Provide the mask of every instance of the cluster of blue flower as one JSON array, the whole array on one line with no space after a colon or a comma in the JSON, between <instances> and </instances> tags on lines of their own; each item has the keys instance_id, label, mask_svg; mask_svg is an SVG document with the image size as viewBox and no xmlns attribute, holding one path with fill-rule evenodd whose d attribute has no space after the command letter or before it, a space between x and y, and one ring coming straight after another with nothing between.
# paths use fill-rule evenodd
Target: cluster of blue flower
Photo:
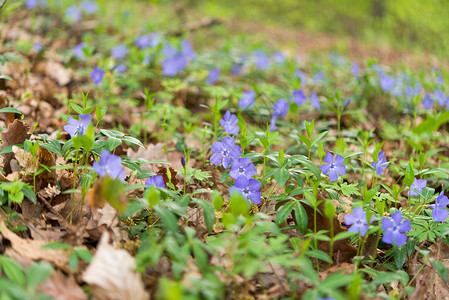
<instances>
[{"instance_id":1,"label":"cluster of blue flower","mask_svg":"<svg viewBox=\"0 0 449 300\"><path fill-rule=\"evenodd\" d=\"M220 143L220 141L215 141L211 147L211 151L213 154L210 159L211 163L218 166L221 165L227 170L231 165L229 176L235 179L235 185L229 188L230 194L237 192L252 203L257 204L261 203L261 193L260 191L261 185L260 181L251 178L258 173L250 158L246 157L242 157L242 152L239 146L235 144L235 137L239 132L238 120L237 116L227 111L220 121L220 123L226 133L232 136L225 136Z\"/></svg>"}]
</instances>

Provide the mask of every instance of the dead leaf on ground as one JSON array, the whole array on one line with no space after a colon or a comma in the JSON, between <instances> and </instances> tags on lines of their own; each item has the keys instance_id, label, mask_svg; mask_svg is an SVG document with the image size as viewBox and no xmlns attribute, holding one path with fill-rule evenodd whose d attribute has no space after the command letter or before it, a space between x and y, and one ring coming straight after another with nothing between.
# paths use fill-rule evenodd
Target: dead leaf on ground
<instances>
[{"instance_id":1,"label":"dead leaf on ground","mask_svg":"<svg viewBox=\"0 0 449 300\"><path fill-rule=\"evenodd\" d=\"M83 275L83 280L88 284L94 299L111 300L125 300L129 299L136 300L143 300L149 299L149 295L145 290L141 275L135 269L136 266L134 258L125 250L121 249L116 249L108 243L109 238L109 234L105 233L102 237L96 253L87 269Z\"/></svg>"},{"instance_id":2,"label":"dead leaf on ground","mask_svg":"<svg viewBox=\"0 0 449 300\"><path fill-rule=\"evenodd\" d=\"M28 133L28 126L22 121L16 119L13 123L9 124L7 129L1 133L1 139L2 143L0 146L0 150L13 145L20 144L24 143L25 140L31 136ZM4 170L6 174L11 173L11 169L10 162L14 157L14 153L10 152L12 153L3 154L4 160Z\"/></svg>"}]
</instances>

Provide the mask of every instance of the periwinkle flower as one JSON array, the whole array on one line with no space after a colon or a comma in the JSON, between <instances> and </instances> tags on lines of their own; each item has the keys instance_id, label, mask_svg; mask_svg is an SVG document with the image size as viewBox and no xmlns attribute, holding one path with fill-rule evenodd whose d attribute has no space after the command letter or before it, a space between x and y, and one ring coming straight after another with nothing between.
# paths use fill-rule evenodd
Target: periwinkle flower
<instances>
[{"instance_id":1,"label":"periwinkle flower","mask_svg":"<svg viewBox=\"0 0 449 300\"><path fill-rule=\"evenodd\" d=\"M222 164L226 170L234 159L239 158L242 154L240 147L237 145L235 145L235 141L234 137L224 137L222 142L216 141L212 144L211 151L213 154L210 159L211 163L218 166Z\"/></svg>"},{"instance_id":2,"label":"periwinkle flower","mask_svg":"<svg viewBox=\"0 0 449 300\"><path fill-rule=\"evenodd\" d=\"M434 103L430 96L430 94L426 93L422 102L423 108L427 110L428 110L432 108Z\"/></svg>"},{"instance_id":3,"label":"periwinkle flower","mask_svg":"<svg viewBox=\"0 0 449 300\"><path fill-rule=\"evenodd\" d=\"M236 115L230 113L230 111L226 111L222 119L219 120L219 122L227 134L232 135L237 135L239 132L238 119Z\"/></svg>"},{"instance_id":4,"label":"periwinkle flower","mask_svg":"<svg viewBox=\"0 0 449 300\"><path fill-rule=\"evenodd\" d=\"M250 107L255 104L255 99L256 93L253 91L245 91L239 101L238 106L243 109L246 109Z\"/></svg>"},{"instance_id":5,"label":"periwinkle flower","mask_svg":"<svg viewBox=\"0 0 449 300\"><path fill-rule=\"evenodd\" d=\"M183 40L181 43L181 53L185 58L190 59L194 59L197 55L197 54L194 50L192 44L187 40Z\"/></svg>"},{"instance_id":6,"label":"periwinkle flower","mask_svg":"<svg viewBox=\"0 0 449 300\"><path fill-rule=\"evenodd\" d=\"M164 183L163 176L159 175L155 175L151 177L150 177L146 180L145 185L150 186L152 186L160 188L166 188L165 181ZM148 186L147 189L149 188Z\"/></svg>"},{"instance_id":7,"label":"periwinkle flower","mask_svg":"<svg viewBox=\"0 0 449 300\"><path fill-rule=\"evenodd\" d=\"M142 35L137 38L134 43L135 43L136 47L140 49L144 49L150 47L151 43L151 40L149 35Z\"/></svg>"},{"instance_id":8,"label":"periwinkle flower","mask_svg":"<svg viewBox=\"0 0 449 300\"><path fill-rule=\"evenodd\" d=\"M402 222L402 215L401 211L397 211L391 215L391 219L386 217L382 218L382 229L384 233L383 238L382 236L382 241L387 244L391 244L395 243L399 248L407 241L407 237L405 233L411 230L411 225L410 221L406 219Z\"/></svg>"},{"instance_id":9,"label":"periwinkle flower","mask_svg":"<svg viewBox=\"0 0 449 300\"><path fill-rule=\"evenodd\" d=\"M325 77L325 75L323 71L320 71L316 74L315 75L313 79L316 82L314 83L319 83L323 81Z\"/></svg>"},{"instance_id":10,"label":"periwinkle flower","mask_svg":"<svg viewBox=\"0 0 449 300\"><path fill-rule=\"evenodd\" d=\"M338 179L338 175L342 176L346 174L346 166L343 165L345 159L342 156L338 155L333 156L329 151L325 156L324 160L325 162L320 168L323 173L327 175L328 174L330 181L334 181Z\"/></svg>"},{"instance_id":11,"label":"periwinkle flower","mask_svg":"<svg viewBox=\"0 0 449 300\"><path fill-rule=\"evenodd\" d=\"M273 114L270 120L270 124L269 131L272 132L278 130L278 126L276 124L277 117L274 115Z\"/></svg>"},{"instance_id":12,"label":"periwinkle flower","mask_svg":"<svg viewBox=\"0 0 449 300\"><path fill-rule=\"evenodd\" d=\"M181 156L181 164L184 169L186 166L186 160L184 156L185 155Z\"/></svg>"},{"instance_id":13,"label":"periwinkle flower","mask_svg":"<svg viewBox=\"0 0 449 300\"><path fill-rule=\"evenodd\" d=\"M66 9L65 14L66 17L73 22L77 22L81 21L82 15L81 11L78 6L74 5L70 6Z\"/></svg>"},{"instance_id":14,"label":"periwinkle flower","mask_svg":"<svg viewBox=\"0 0 449 300\"><path fill-rule=\"evenodd\" d=\"M319 98L314 90L310 95L310 101L312 105L313 105L315 109L319 110L321 108L321 104L320 103Z\"/></svg>"},{"instance_id":15,"label":"periwinkle flower","mask_svg":"<svg viewBox=\"0 0 449 300\"><path fill-rule=\"evenodd\" d=\"M87 14L93 14L97 11L98 7L97 3L94 1L83 1L81 4L81 9Z\"/></svg>"},{"instance_id":16,"label":"periwinkle flower","mask_svg":"<svg viewBox=\"0 0 449 300\"><path fill-rule=\"evenodd\" d=\"M229 191L231 195L235 192L237 192L241 194L244 198L255 204L260 204L261 202L261 192L260 194L261 183L257 180L250 178L249 180L246 176L242 175L235 180L235 185L231 187L230 186Z\"/></svg>"},{"instance_id":17,"label":"periwinkle flower","mask_svg":"<svg viewBox=\"0 0 449 300\"><path fill-rule=\"evenodd\" d=\"M116 69L116 71L118 74L126 72L127 68L126 68L125 64L121 64L117 65L115 69Z\"/></svg>"},{"instance_id":18,"label":"periwinkle flower","mask_svg":"<svg viewBox=\"0 0 449 300\"><path fill-rule=\"evenodd\" d=\"M217 68L213 68L215 69L210 70L207 78L206 81L207 84L212 85L218 81L220 73L220 70Z\"/></svg>"},{"instance_id":19,"label":"periwinkle flower","mask_svg":"<svg viewBox=\"0 0 449 300\"><path fill-rule=\"evenodd\" d=\"M85 58L85 54L83 49L86 47L86 43L84 42L82 42L73 47L73 53L76 58L84 60Z\"/></svg>"},{"instance_id":20,"label":"periwinkle flower","mask_svg":"<svg viewBox=\"0 0 449 300\"><path fill-rule=\"evenodd\" d=\"M39 5L41 7L46 7L47 5L47 0L27 0L26 3L26 8L28 9L32 9Z\"/></svg>"},{"instance_id":21,"label":"periwinkle flower","mask_svg":"<svg viewBox=\"0 0 449 300\"><path fill-rule=\"evenodd\" d=\"M354 77L358 79L359 79L360 75L360 67L358 63L354 62L351 65L351 72Z\"/></svg>"},{"instance_id":22,"label":"periwinkle flower","mask_svg":"<svg viewBox=\"0 0 449 300\"><path fill-rule=\"evenodd\" d=\"M417 191L420 193L422 193L422 189L426 186L427 182L427 180L415 178L413 184L412 184L408 193L409 196L418 196L418 193L415 191Z\"/></svg>"},{"instance_id":23,"label":"periwinkle flower","mask_svg":"<svg viewBox=\"0 0 449 300\"><path fill-rule=\"evenodd\" d=\"M273 53L271 57L271 58L275 63L279 65L283 65L285 63L286 59L286 58L285 54L281 51L276 51L278 52Z\"/></svg>"},{"instance_id":24,"label":"periwinkle flower","mask_svg":"<svg viewBox=\"0 0 449 300\"><path fill-rule=\"evenodd\" d=\"M124 182L125 178L125 174L123 169L121 165L121 157L109 153L105 150L103 150L100 158L99 162L94 162L93 167L94 171L101 177L109 176L113 179L119 179Z\"/></svg>"},{"instance_id":25,"label":"periwinkle flower","mask_svg":"<svg viewBox=\"0 0 449 300\"><path fill-rule=\"evenodd\" d=\"M351 98L348 98L345 102L343 106L345 108L350 104L351 100Z\"/></svg>"},{"instance_id":26,"label":"periwinkle flower","mask_svg":"<svg viewBox=\"0 0 449 300\"><path fill-rule=\"evenodd\" d=\"M432 212L432 216L434 221L437 222L444 222L447 218L449 213L446 209L447 205L449 204L449 200L447 196L444 195L444 191L441 191L441 192L437 197L434 204L429 205L429 207L433 209Z\"/></svg>"},{"instance_id":27,"label":"periwinkle flower","mask_svg":"<svg viewBox=\"0 0 449 300\"><path fill-rule=\"evenodd\" d=\"M185 57L181 54L179 53L171 57L169 57L162 61L162 72L164 76L174 76L185 69L187 66L187 61Z\"/></svg>"},{"instance_id":28,"label":"periwinkle flower","mask_svg":"<svg viewBox=\"0 0 449 300\"><path fill-rule=\"evenodd\" d=\"M258 173L254 165L251 161L251 158L245 157L243 158L239 158L234 160L232 164L230 174L229 172L230 177L236 179L240 176L247 176L245 177L250 178Z\"/></svg>"},{"instance_id":29,"label":"periwinkle flower","mask_svg":"<svg viewBox=\"0 0 449 300\"><path fill-rule=\"evenodd\" d=\"M268 56L261 50L257 50L253 52L253 57L255 66L259 69L262 70L264 70L268 68L270 64Z\"/></svg>"},{"instance_id":30,"label":"periwinkle flower","mask_svg":"<svg viewBox=\"0 0 449 300\"><path fill-rule=\"evenodd\" d=\"M111 51L111 56L116 59L120 59L124 58L127 54L128 52L128 48L123 44L121 44L117 46L112 48Z\"/></svg>"},{"instance_id":31,"label":"periwinkle flower","mask_svg":"<svg viewBox=\"0 0 449 300\"><path fill-rule=\"evenodd\" d=\"M105 71L97 67L95 67L92 72L91 71L90 77L94 82L95 85L98 85L102 83L103 77L105 73Z\"/></svg>"},{"instance_id":32,"label":"periwinkle flower","mask_svg":"<svg viewBox=\"0 0 449 300\"><path fill-rule=\"evenodd\" d=\"M293 97L292 97L294 102L300 107L307 99L307 97L303 91L301 90L294 90L292 93Z\"/></svg>"},{"instance_id":33,"label":"periwinkle flower","mask_svg":"<svg viewBox=\"0 0 449 300\"><path fill-rule=\"evenodd\" d=\"M391 91L394 87L395 83L395 78L382 72L382 73L379 74L379 80L381 88L386 92L387 92Z\"/></svg>"},{"instance_id":34,"label":"periwinkle flower","mask_svg":"<svg viewBox=\"0 0 449 300\"><path fill-rule=\"evenodd\" d=\"M378 155L378 158L376 162L372 162L371 166L375 169L376 173L380 176L384 171L384 170L387 166L387 161L385 157L385 153L384 151L380 151Z\"/></svg>"},{"instance_id":35,"label":"periwinkle flower","mask_svg":"<svg viewBox=\"0 0 449 300\"><path fill-rule=\"evenodd\" d=\"M289 105L287 101L284 99L279 99L278 101L274 103L272 107L273 109L273 116L277 118L278 117L285 117L289 109Z\"/></svg>"},{"instance_id":36,"label":"periwinkle flower","mask_svg":"<svg viewBox=\"0 0 449 300\"><path fill-rule=\"evenodd\" d=\"M82 120L80 121L77 120L72 117L69 117L68 121L68 125L64 125L64 129L71 137L78 136L83 136L86 134L88 127L91 122L91 116L88 114L83 114L78 117Z\"/></svg>"},{"instance_id":37,"label":"periwinkle flower","mask_svg":"<svg viewBox=\"0 0 449 300\"><path fill-rule=\"evenodd\" d=\"M300 79L300 82L301 86L305 86L306 82L306 77L305 73L300 70L296 70L294 74L295 77Z\"/></svg>"},{"instance_id":38,"label":"periwinkle flower","mask_svg":"<svg viewBox=\"0 0 449 300\"><path fill-rule=\"evenodd\" d=\"M368 223L366 215L362 207L359 207L352 209L352 214L346 214L344 217L345 225L350 226L348 230L350 232L354 232L358 233L362 236L365 236L367 232L368 228ZM372 216L370 223L374 221L374 217Z\"/></svg>"},{"instance_id":39,"label":"periwinkle flower","mask_svg":"<svg viewBox=\"0 0 449 300\"><path fill-rule=\"evenodd\" d=\"M439 105L442 106L444 106L446 101L446 98L444 94L444 91L439 89L435 89L433 95L433 97L437 100Z\"/></svg>"},{"instance_id":40,"label":"periwinkle flower","mask_svg":"<svg viewBox=\"0 0 449 300\"><path fill-rule=\"evenodd\" d=\"M161 51L162 54L166 57L171 57L177 54L178 50L173 46L170 44L166 42L163 47Z\"/></svg>"},{"instance_id":41,"label":"periwinkle flower","mask_svg":"<svg viewBox=\"0 0 449 300\"><path fill-rule=\"evenodd\" d=\"M239 63L235 63L232 67L230 71L231 71L231 74L236 76L240 75L243 67L243 64Z\"/></svg>"},{"instance_id":42,"label":"periwinkle flower","mask_svg":"<svg viewBox=\"0 0 449 300\"><path fill-rule=\"evenodd\" d=\"M39 52L43 49L43 45L41 43L37 42L33 44L33 50L37 52Z\"/></svg>"}]
</instances>

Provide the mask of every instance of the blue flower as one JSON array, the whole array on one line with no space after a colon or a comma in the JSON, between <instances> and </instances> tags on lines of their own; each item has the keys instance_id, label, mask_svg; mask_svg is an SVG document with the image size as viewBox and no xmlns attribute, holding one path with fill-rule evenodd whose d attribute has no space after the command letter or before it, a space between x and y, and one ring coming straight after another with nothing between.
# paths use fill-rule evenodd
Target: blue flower
<instances>
[{"instance_id":1,"label":"blue flower","mask_svg":"<svg viewBox=\"0 0 449 300\"><path fill-rule=\"evenodd\" d=\"M254 63L257 68L261 70L264 70L268 68L270 64L268 56L261 50L255 50L252 55L253 57Z\"/></svg>"},{"instance_id":2,"label":"blue flower","mask_svg":"<svg viewBox=\"0 0 449 300\"><path fill-rule=\"evenodd\" d=\"M245 177L250 178L258 173L254 165L251 161L251 158L245 157L243 158L239 158L234 160L232 164L230 174L229 172L230 177L236 179L240 176L247 176Z\"/></svg>"},{"instance_id":3,"label":"blue flower","mask_svg":"<svg viewBox=\"0 0 449 300\"><path fill-rule=\"evenodd\" d=\"M112 48L111 51L111 56L116 59L121 59L125 57L127 55L128 51L127 47L123 44L121 44L117 46Z\"/></svg>"},{"instance_id":4,"label":"blue flower","mask_svg":"<svg viewBox=\"0 0 449 300\"><path fill-rule=\"evenodd\" d=\"M411 227L410 221L406 219L407 220L402 221L402 215L401 211L397 211L391 215L391 219L386 217L382 218L382 229L384 232L382 239L383 242L387 244L391 244L395 243L400 248L407 240L406 232L410 231Z\"/></svg>"},{"instance_id":5,"label":"blue flower","mask_svg":"<svg viewBox=\"0 0 449 300\"><path fill-rule=\"evenodd\" d=\"M37 52L39 52L43 49L43 45L41 43L37 42L33 44L33 50Z\"/></svg>"},{"instance_id":6,"label":"blue flower","mask_svg":"<svg viewBox=\"0 0 449 300\"><path fill-rule=\"evenodd\" d=\"M105 150L103 150L100 158L99 162L94 162L93 167L94 171L101 177L109 176L114 179L120 179L121 181L125 181L125 176L124 171L121 165L121 157L109 153Z\"/></svg>"},{"instance_id":7,"label":"blue flower","mask_svg":"<svg viewBox=\"0 0 449 300\"><path fill-rule=\"evenodd\" d=\"M281 51L276 51L278 52L273 53L271 57L271 58L275 63L279 65L283 65L285 63L286 59L286 58L285 54Z\"/></svg>"},{"instance_id":8,"label":"blue flower","mask_svg":"<svg viewBox=\"0 0 449 300\"><path fill-rule=\"evenodd\" d=\"M27 10L28 9L32 9L39 5L39 6L44 7L48 6L47 5L47 0L27 0L26 3Z\"/></svg>"},{"instance_id":9,"label":"blue flower","mask_svg":"<svg viewBox=\"0 0 449 300\"><path fill-rule=\"evenodd\" d=\"M155 175L151 177L150 177L146 180L145 185L150 186L154 186L160 188L164 188L166 187L165 183L163 179L163 176L159 175ZM147 189L149 188L148 186Z\"/></svg>"},{"instance_id":10,"label":"blue flower","mask_svg":"<svg viewBox=\"0 0 449 300\"><path fill-rule=\"evenodd\" d=\"M177 54L171 57L169 57L162 61L162 72L164 76L174 76L185 69L187 66L187 61L185 57L180 53Z\"/></svg>"},{"instance_id":11,"label":"blue flower","mask_svg":"<svg viewBox=\"0 0 449 300\"><path fill-rule=\"evenodd\" d=\"M333 156L330 152L328 152L324 159L325 163L320 168L323 173L327 175L329 172L329 177L330 181L334 181L338 179L338 175L342 176L346 174L346 166L342 165L343 164L345 159L342 156L338 155Z\"/></svg>"},{"instance_id":12,"label":"blue flower","mask_svg":"<svg viewBox=\"0 0 449 300\"><path fill-rule=\"evenodd\" d=\"M278 128L276 124L277 117L274 115L273 114L270 121L270 125L269 130L271 132L278 130Z\"/></svg>"},{"instance_id":13,"label":"blue flower","mask_svg":"<svg viewBox=\"0 0 449 300\"><path fill-rule=\"evenodd\" d=\"M319 83L323 81L325 77L325 75L323 71L319 71L314 77L313 80L316 82L314 83Z\"/></svg>"},{"instance_id":14,"label":"blue flower","mask_svg":"<svg viewBox=\"0 0 449 300\"><path fill-rule=\"evenodd\" d=\"M385 157L385 153L384 151L380 151L378 155L378 158L376 162L372 162L371 166L375 169L376 173L380 176L382 174L384 170L387 166L387 161Z\"/></svg>"},{"instance_id":15,"label":"blue flower","mask_svg":"<svg viewBox=\"0 0 449 300\"><path fill-rule=\"evenodd\" d=\"M186 58L190 59L194 59L197 55L193 48L192 44L187 40L183 40L181 43L181 54Z\"/></svg>"},{"instance_id":16,"label":"blue flower","mask_svg":"<svg viewBox=\"0 0 449 300\"><path fill-rule=\"evenodd\" d=\"M345 108L350 104L351 100L351 98L348 98L345 102L343 106Z\"/></svg>"},{"instance_id":17,"label":"blue flower","mask_svg":"<svg viewBox=\"0 0 449 300\"><path fill-rule=\"evenodd\" d=\"M127 68L126 68L125 64L121 64L117 65L115 69L116 69L116 71L118 74L126 72Z\"/></svg>"},{"instance_id":18,"label":"blue flower","mask_svg":"<svg viewBox=\"0 0 449 300\"><path fill-rule=\"evenodd\" d=\"M239 133L238 118L237 119L236 115L232 114L228 111L227 110L222 119L219 120L219 122L227 134L232 135L236 135Z\"/></svg>"},{"instance_id":19,"label":"blue flower","mask_svg":"<svg viewBox=\"0 0 449 300\"><path fill-rule=\"evenodd\" d=\"M321 107L320 103L319 98L314 90L310 95L310 101L312 105L313 105L315 109L319 110Z\"/></svg>"},{"instance_id":20,"label":"blue flower","mask_svg":"<svg viewBox=\"0 0 449 300\"><path fill-rule=\"evenodd\" d=\"M235 141L234 137L224 137L222 142L217 142L219 141L214 142L211 148L211 151L213 154L210 159L211 163L215 165L221 165L221 163L226 170L234 159L239 158L242 154L240 147L237 145L235 145Z\"/></svg>"},{"instance_id":21,"label":"blue flower","mask_svg":"<svg viewBox=\"0 0 449 300\"><path fill-rule=\"evenodd\" d=\"M433 209L432 212L432 216L434 221L437 222L443 222L447 219L448 215L448 211L445 209L449 203L449 200L447 196L445 196L443 190L436 199L435 204L432 204L428 206Z\"/></svg>"},{"instance_id":22,"label":"blue flower","mask_svg":"<svg viewBox=\"0 0 449 300\"><path fill-rule=\"evenodd\" d=\"M295 77L300 79L300 82L301 86L305 86L306 82L306 77L305 73L300 70L296 70L294 74Z\"/></svg>"},{"instance_id":23,"label":"blue flower","mask_svg":"<svg viewBox=\"0 0 449 300\"><path fill-rule=\"evenodd\" d=\"M351 72L354 77L358 79L360 76L360 67L358 63L354 62L351 65Z\"/></svg>"},{"instance_id":24,"label":"blue flower","mask_svg":"<svg viewBox=\"0 0 449 300\"><path fill-rule=\"evenodd\" d=\"M69 117L68 121L68 125L64 125L64 129L71 137L76 136L83 136L86 134L88 127L91 122L91 116L88 114L81 114L83 115L79 115L80 120L82 121L75 120L73 117Z\"/></svg>"},{"instance_id":25,"label":"blue flower","mask_svg":"<svg viewBox=\"0 0 449 300\"><path fill-rule=\"evenodd\" d=\"M97 67L95 67L92 72L91 71L90 77L94 82L95 85L98 85L102 83L103 77L105 73L105 71Z\"/></svg>"},{"instance_id":26,"label":"blue flower","mask_svg":"<svg viewBox=\"0 0 449 300\"><path fill-rule=\"evenodd\" d=\"M86 43L84 42L82 42L73 47L73 52L74 56L79 59L84 60L85 58L85 54L83 49L86 47Z\"/></svg>"},{"instance_id":27,"label":"blue flower","mask_svg":"<svg viewBox=\"0 0 449 300\"><path fill-rule=\"evenodd\" d=\"M207 84L212 85L218 81L220 73L220 70L217 68L213 68L215 69L210 70L207 78L206 81Z\"/></svg>"},{"instance_id":28,"label":"blue flower","mask_svg":"<svg viewBox=\"0 0 449 300\"><path fill-rule=\"evenodd\" d=\"M81 20L82 16L81 10L77 7L77 6L74 5L70 6L66 9L65 14L66 17L73 22L78 22Z\"/></svg>"},{"instance_id":29,"label":"blue flower","mask_svg":"<svg viewBox=\"0 0 449 300\"><path fill-rule=\"evenodd\" d=\"M394 87L395 83L395 78L382 72L382 73L379 74L379 80L381 88L386 92L387 92L391 91Z\"/></svg>"},{"instance_id":30,"label":"blue flower","mask_svg":"<svg viewBox=\"0 0 449 300\"><path fill-rule=\"evenodd\" d=\"M231 187L230 186L229 191L231 195L235 192L237 192L241 194L244 198L255 204L260 204L261 202L261 192L260 194L261 183L257 180L250 178L249 180L246 176L242 175L235 180L235 185Z\"/></svg>"},{"instance_id":31,"label":"blue flower","mask_svg":"<svg viewBox=\"0 0 449 300\"><path fill-rule=\"evenodd\" d=\"M350 227L347 231L352 232L360 233L361 236L365 236L367 232L368 228L368 224L366 216L366 214L363 209L364 208L358 207L353 209L352 210L352 214L346 214L344 217L345 224ZM374 216L371 217L370 223L374 221Z\"/></svg>"},{"instance_id":32,"label":"blue flower","mask_svg":"<svg viewBox=\"0 0 449 300\"><path fill-rule=\"evenodd\" d=\"M250 107L255 104L255 99L256 93L253 91L247 91L245 92L244 92L242 97L241 97L239 101L238 106L243 109L246 109Z\"/></svg>"},{"instance_id":33,"label":"blue flower","mask_svg":"<svg viewBox=\"0 0 449 300\"><path fill-rule=\"evenodd\" d=\"M426 186L427 182L427 181L423 179L419 179L415 178L413 184L412 184L408 193L409 196L418 196L418 193L415 191L417 191L420 193L422 193L422 189Z\"/></svg>"},{"instance_id":34,"label":"blue flower","mask_svg":"<svg viewBox=\"0 0 449 300\"><path fill-rule=\"evenodd\" d=\"M292 94L293 94L293 101L300 107L307 99L306 95L305 94L302 90L294 90Z\"/></svg>"},{"instance_id":35,"label":"blue flower","mask_svg":"<svg viewBox=\"0 0 449 300\"><path fill-rule=\"evenodd\" d=\"M432 108L434 103L433 102L433 101L430 96L430 94L426 93L422 102L423 108L427 110L428 110Z\"/></svg>"},{"instance_id":36,"label":"blue flower","mask_svg":"<svg viewBox=\"0 0 449 300\"><path fill-rule=\"evenodd\" d=\"M236 76L241 74L242 68L243 68L243 64L237 63L236 63L232 66L231 70L231 74Z\"/></svg>"},{"instance_id":37,"label":"blue flower","mask_svg":"<svg viewBox=\"0 0 449 300\"><path fill-rule=\"evenodd\" d=\"M81 4L81 9L87 14L93 14L97 11L98 7L97 3L94 1L83 1Z\"/></svg>"},{"instance_id":38,"label":"blue flower","mask_svg":"<svg viewBox=\"0 0 449 300\"><path fill-rule=\"evenodd\" d=\"M279 99L278 101L274 103L272 107L273 109L273 116L278 117L285 117L289 109L289 105L287 101L284 99Z\"/></svg>"},{"instance_id":39,"label":"blue flower","mask_svg":"<svg viewBox=\"0 0 449 300\"><path fill-rule=\"evenodd\" d=\"M135 43L136 47L140 49L144 49L150 47L151 43L151 39L149 35L142 35L137 38L134 43Z\"/></svg>"},{"instance_id":40,"label":"blue flower","mask_svg":"<svg viewBox=\"0 0 449 300\"><path fill-rule=\"evenodd\" d=\"M168 43L165 43L163 48L162 49L161 53L166 57L171 57L177 54L178 50L175 47Z\"/></svg>"},{"instance_id":41,"label":"blue flower","mask_svg":"<svg viewBox=\"0 0 449 300\"><path fill-rule=\"evenodd\" d=\"M439 89L435 89L433 95L433 97L437 100L439 105L442 106L444 106L446 101L446 98L444 94L444 91Z\"/></svg>"}]
</instances>

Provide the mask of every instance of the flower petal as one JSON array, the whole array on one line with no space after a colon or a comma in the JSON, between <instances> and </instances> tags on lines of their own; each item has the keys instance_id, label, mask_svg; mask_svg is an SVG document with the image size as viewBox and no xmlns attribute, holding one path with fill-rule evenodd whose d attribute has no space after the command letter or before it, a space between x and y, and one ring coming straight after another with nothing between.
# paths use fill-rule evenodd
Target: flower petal
<instances>
[{"instance_id":1,"label":"flower petal","mask_svg":"<svg viewBox=\"0 0 449 300\"><path fill-rule=\"evenodd\" d=\"M234 186L240 189L246 189L244 188L248 187L248 180L246 176L242 175L235 180L235 182Z\"/></svg>"},{"instance_id":2,"label":"flower petal","mask_svg":"<svg viewBox=\"0 0 449 300\"><path fill-rule=\"evenodd\" d=\"M326 163L330 164L334 163L334 159L332 154L329 152L328 152L325 157L324 160Z\"/></svg>"},{"instance_id":3,"label":"flower petal","mask_svg":"<svg viewBox=\"0 0 449 300\"><path fill-rule=\"evenodd\" d=\"M411 223L408 219L404 220L402 224L401 224L399 228L399 232L403 233L407 232L411 230Z\"/></svg>"},{"instance_id":4,"label":"flower petal","mask_svg":"<svg viewBox=\"0 0 449 300\"><path fill-rule=\"evenodd\" d=\"M261 187L261 182L257 180L253 179L249 179L248 184L249 190L252 191L259 191Z\"/></svg>"},{"instance_id":5,"label":"flower petal","mask_svg":"<svg viewBox=\"0 0 449 300\"><path fill-rule=\"evenodd\" d=\"M91 124L91 118L90 114L81 114L83 115L79 115L80 120L81 119L83 126L87 127L90 122Z\"/></svg>"},{"instance_id":6,"label":"flower petal","mask_svg":"<svg viewBox=\"0 0 449 300\"><path fill-rule=\"evenodd\" d=\"M405 244L407 240L407 236L404 234L397 232L395 233L393 233L394 241L398 247L400 247L404 244Z\"/></svg>"},{"instance_id":7,"label":"flower petal","mask_svg":"<svg viewBox=\"0 0 449 300\"><path fill-rule=\"evenodd\" d=\"M225 156L223 156L223 160L222 164L225 169L227 169L231 163L232 162L232 158Z\"/></svg>"},{"instance_id":8,"label":"flower petal","mask_svg":"<svg viewBox=\"0 0 449 300\"><path fill-rule=\"evenodd\" d=\"M446 209L434 209L432 212L432 216L435 222L444 222L447 218L449 213L448 212Z\"/></svg>"},{"instance_id":9,"label":"flower petal","mask_svg":"<svg viewBox=\"0 0 449 300\"><path fill-rule=\"evenodd\" d=\"M398 212L393 213L391 216L397 226L398 225L400 224L402 219L402 215L401 211L396 211Z\"/></svg>"},{"instance_id":10,"label":"flower petal","mask_svg":"<svg viewBox=\"0 0 449 300\"><path fill-rule=\"evenodd\" d=\"M330 168L330 164L326 164L328 163L324 164L320 167L320 168L323 173L323 174L327 174L329 172Z\"/></svg>"},{"instance_id":11,"label":"flower petal","mask_svg":"<svg viewBox=\"0 0 449 300\"><path fill-rule=\"evenodd\" d=\"M222 142L224 146L227 150L231 150L235 145L235 139L232 137L224 137L222 141Z\"/></svg>"},{"instance_id":12,"label":"flower petal","mask_svg":"<svg viewBox=\"0 0 449 300\"><path fill-rule=\"evenodd\" d=\"M341 176L346 174L346 166L342 165L335 167L335 170L337 174Z\"/></svg>"},{"instance_id":13,"label":"flower petal","mask_svg":"<svg viewBox=\"0 0 449 300\"><path fill-rule=\"evenodd\" d=\"M215 141L212 146L211 148L211 152L213 153L222 152L226 149L225 148L222 142L216 141Z\"/></svg>"},{"instance_id":14,"label":"flower petal","mask_svg":"<svg viewBox=\"0 0 449 300\"><path fill-rule=\"evenodd\" d=\"M349 226L353 224L354 222L355 224L356 219L353 215L349 214L345 214L347 215L344 215L344 221L345 225Z\"/></svg>"},{"instance_id":15,"label":"flower petal","mask_svg":"<svg viewBox=\"0 0 449 300\"><path fill-rule=\"evenodd\" d=\"M390 229L389 231L385 232L382 238L382 241L387 244L393 244L393 233Z\"/></svg>"},{"instance_id":16,"label":"flower petal","mask_svg":"<svg viewBox=\"0 0 449 300\"><path fill-rule=\"evenodd\" d=\"M248 197L251 202L255 204L260 204L261 202L261 194L258 190L257 192L250 193Z\"/></svg>"},{"instance_id":17,"label":"flower petal","mask_svg":"<svg viewBox=\"0 0 449 300\"><path fill-rule=\"evenodd\" d=\"M334 181L338 179L338 175L336 174L334 170L330 170L329 173L329 177L330 181Z\"/></svg>"},{"instance_id":18,"label":"flower petal","mask_svg":"<svg viewBox=\"0 0 449 300\"><path fill-rule=\"evenodd\" d=\"M337 165L338 166L343 164L345 159L340 155L337 154L335 157L335 165Z\"/></svg>"},{"instance_id":19,"label":"flower petal","mask_svg":"<svg viewBox=\"0 0 449 300\"><path fill-rule=\"evenodd\" d=\"M221 152L213 154L210 158L210 162L213 164L218 166L221 165L223 156Z\"/></svg>"},{"instance_id":20,"label":"flower petal","mask_svg":"<svg viewBox=\"0 0 449 300\"><path fill-rule=\"evenodd\" d=\"M384 217L382 219L382 230L385 232L392 228L394 226L393 223L390 218Z\"/></svg>"}]
</instances>

